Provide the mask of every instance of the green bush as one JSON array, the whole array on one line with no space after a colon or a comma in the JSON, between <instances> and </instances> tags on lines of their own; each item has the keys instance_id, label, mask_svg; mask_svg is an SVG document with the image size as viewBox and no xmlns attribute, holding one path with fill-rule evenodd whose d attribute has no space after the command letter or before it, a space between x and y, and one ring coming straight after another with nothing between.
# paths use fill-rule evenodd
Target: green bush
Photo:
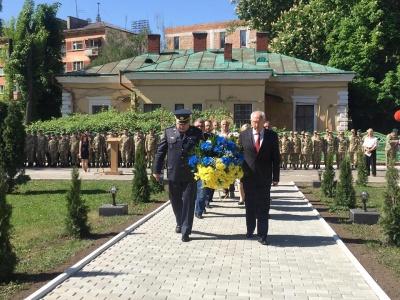
<instances>
[{"instance_id":1,"label":"green bush","mask_svg":"<svg viewBox=\"0 0 400 300\"><path fill-rule=\"evenodd\" d=\"M9 279L11 274L13 273L17 263L17 258L10 241L11 235L12 226L10 222L12 214L12 206L6 202L6 198L7 188L6 177L3 170L0 167L0 282L4 282Z\"/></svg>"},{"instance_id":2,"label":"green bush","mask_svg":"<svg viewBox=\"0 0 400 300\"><path fill-rule=\"evenodd\" d=\"M334 196L335 191L336 181L334 180L335 174L334 170L333 169L333 154L328 154L327 156L326 163L322 178L321 185L321 189L325 196L332 197Z\"/></svg>"},{"instance_id":3,"label":"green bush","mask_svg":"<svg viewBox=\"0 0 400 300\"><path fill-rule=\"evenodd\" d=\"M346 156L340 166L340 170L339 179L338 183L336 184L335 195L335 205L339 207L354 208L356 207L356 195L355 190L353 186L353 179L350 162L348 157Z\"/></svg>"},{"instance_id":4,"label":"green bush","mask_svg":"<svg viewBox=\"0 0 400 300\"><path fill-rule=\"evenodd\" d=\"M368 182L368 174L366 166L365 154L364 154L363 150L360 150L357 154L357 176L356 185L362 187L363 187L367 186Z\"/></svg>"},{"instance_id":5,"label":"green bush","mask_svg":"<svg viewBox=\"0 0 400 300\"><path fill-rule=\"evenodd\" d=\"M384 214L380 221L384 235L386 240L385 242L390 245L394 245L400 247L400 188L398 184L399 178L399 174L397 169L395 167L392 159L387 167L386 174L386 182L384 196Z\"/></svg>"},{"instance_id":6,"label":"green bush","mask_svg":"<svg viewBox=\"0 0 400 300\"><path fill-rule=\"evenodd\" d=\"M146 162L145 157L143 152L139 152L136 154L135 167L133 171L133 180L132 189L133 201L134 203L143 202L149 202L150 198L150 193L149 180L147 176L146 166Z\"/></svg>"},{"instance_id":7,"label":"green bush","mask_svg":"<svg viewBox=\"0 0 400 300\"><path fill-rule=\"evenodd\" d=\"M65 221L66 232L70 236L77 238L82 238L87 237L90 233L90 227L88 224L88 214L89 208L86 206L84 201L81 197L81 181L79 178L79 171L77 167L74 167L72 171L72 179L70 187L68 192L66 196L67 208L67 215Z\"/></svg>"}]
</instances>

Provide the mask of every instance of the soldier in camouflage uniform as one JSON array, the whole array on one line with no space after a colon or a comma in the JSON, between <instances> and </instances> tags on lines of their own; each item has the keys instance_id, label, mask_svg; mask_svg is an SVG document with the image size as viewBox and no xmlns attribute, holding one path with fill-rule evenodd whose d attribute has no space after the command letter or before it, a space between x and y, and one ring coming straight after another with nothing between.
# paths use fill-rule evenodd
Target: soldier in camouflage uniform
<instances>
[{"instance_id":1,"label":"soldier in camouflage uniform","mask_svg":"<svg viewBox=\"0 0 400 300\"><path fill-rule=\"evenodd\" d=\"M154 135L154 131L151 129L146 137L145 143L145 147L147 159L148 168L150 168L153 166L155 155L157 150L157 146L159 142L158 136Z\"/></svg>"},{"instance_id":2,"label":"soldier in camouflage uniform","mask_svg":"<svg viewBox=\"0 0 400 300\"><path fill-rule=\"evenodd\" d=\"M311 160L311 158L313 151L313 145L312 141L308 132L307 133L306 131L304 140L302 141L301 148L301 156L302 160L301 162L303 166L304 169L309 169L309 165Z\"/></svg>"},{"instance_id":3,"label":"soldier in camouflage uniform","mask_svg":"<svg viewBox=\"0 0 400 300\"><path fill-rule=\"evenodd\" d=\"M357 164L357 159L359 147L358 147L360 142L359 138L356 136L356 132L355 129L351 129L351 134L349 138L349 143L348 152L350 160L351 168L354 169Z\"/></svg>"},{"instance_id":4,"label":"soldier in camouflage uniform","mask_svg":"<svg viewBox=\"0 0 400 300\"><path fill-rule=\"evenodd\" d=\"M127 129L125 129L124 132L121 137L122 139L120 143L121 151L121 156L122 162L121 160L122 165L120 166L124 167L128 167L128 158L132 149L133 145L132 140L129 133Z\"/></svg>"},{"instance_id":5,"label":"soldier in camouflage uniform","mask_svg":"<svg viewBox=\"0 0 400 300\"><path fill-rule=\"evenodd\" d=\"M399 141L398 134L398 130L395 128L394 128L391 133L387 135L386 140L385 152L386 156L386 166L388 166L390 160L393 160L394 164L396 161L397 152Z\"/></svg>"},{"instance_id":6,"label":"soldier in camouflage uniform","mask_svg":"<svg viewBox=\"0 0 400 300\"><path fill-rule=\"evenodd\" d=\"M39 130L39 133L36 140L36 156L37 166L44 167L46 162L45 153L47 150L47 140L44 134L43 135L43 130Z\"/></svg>"},{"instance_id":7,"label":"soldier in camouflage uniform","mask_svg":"<svg viewBox=\"0 0 400 300\"><path fill-rule=\"evenodd\" d=\"M299 137L298 136L298 131L294 132L293 138L291 142L291 162L295 171L296 170L299 168L299 163L301 152L301 141Z\"/></svg>"},{"instance_id":8,"label":"soldier in camouflage uniform","mask_svg":"<svg viewBox=\"0 0 400 300\"><path fill-rule=\"evenodd\" d=\"M96 136L93 140L93 149L95 156L95 165L98 169L104 162L104 154L105 140L101 133L102 132L98 132Z\"/></svg>"},{"instance_id":9,"label":"soldier in camouflage uniform","mask_svg":"<svg viewBox=\"0 0 400 300\"><path fill-rule=\"evenodd\" d=\"M111 154L111 145L110 143L106 143L107 145L106 144L107 150L107 166L110 166ZM110 130L106 138L106 140L109 138L113 138L115 137L114 132L113 130ZM118 152L120 152L119 150ZM119 146L120 148L120 145Z\"/></svg>"},{"instance_id":10,"label":"soldier in camouflage uniform","mask_svg":"<svg viewBox=\"0 0 400 300\"><path fill-rule=\"evenodd\" d=\"M60 166L63 167L68 167L69 165L68 157L69 151L70 146L69 141L67 138L67 134L63 132L61 140L59 142L58 148L60 159Z\"/></svg>"},{"instance_id":11,"label":"soldier in camouflage uniform","mask_svg":"<svg viewBox=\"0 0 400 300\"><path fill-rule=\"evenodd\" d=\"M337 138L337 153L336 157L337 163L337 168L339 169L341 164L343 161L348 150L348 142L346 138L344 136L344 132L342 131L340 131Z\"/></svg>"},{"instance_id":12,"label":"soldier in camouflage uniform","mask_svg":"<svg viewBox=\"0 0 400 300\"><path fill-rule=\"evenodd\" d=\"M48 143L48 148L51 158L51 167L57 167L58 161L58 142L54 133L52 135L51 133L51 138L49 142Z\"/></svg>"},{"instance_id":13,"label":"soldier in camouflage uniform","mask_svg":"<svg viewBox=\"0 0 400 300\"><path fill-rule=\"evenodd\" d=\"M27 166L29 167L33 167L34 160L35 146L35 139L33 135L32 134L31 130L28 130L26 135L25 142L25 157L27 162Z\"/></svg>"},{"instance_id":14,"label":"soldier in camouflage uniform","mask_svg":"<svg viewBox=\"0 0 400 300\"><path fill-rule=\"evenodd\" d=\"M70 146L71 160L71 164L74 166L79 166L80 160L78 156L79 150L79 145L80 139L77 134L77 132L73 132L73 133L70 139Z\"/></svg>"},{"instance_id":15,"label":"soldier in camouflage uniform","mask_svg":"<svg viewBox=\"0 0 400 300\"><path fill-rule=\"evenodd\" d=\"M291 147L291 151L288 156L289 169L292 168L292 149ZM291 143L292 146L292 142L294 137L294 132L292 131L289 132L289 137L288 137Z\"/></svg>"},{"instance_id":16,"label":"soldier in camouflage uniform","mask_svg":"<svg viewBox=\"0 0 400 300\"><path fill-rule=\"evenodd\" d=\"M135 155L135 162L137 161L137 157L139 153L142 153L144 158L145 154L145 138L141 132L139 131L138 130L136 135L135 135L133 139L134 143Z\"/></svg>"},{"instance_id":17,"label":"soldier in camouflage uniform","mask_svg":"<svg viewBox=\"0 0 400 300\"><path fill-rule=\"evenodd\" d=\"M328 133L327 137L325 139L326 151L327 155L332 155L332 164L334 160L334 156L337 152L337 140L333 135L332 131L329 130ZM325 162L326 164L326 161Z\"/></svg>"},{"instance_id":18,"label":"soldier in camouflage uniform","mask_svg":"<svg viewBox=\"0 0 400 300\"><path fill-rule=\"evenodd\" d=\"M284 170L286 170L288 166L288 158L291 152L291 142L289 138L287 137L287 133L283 133L282 139L281 142L280 150L282 162L282 166Z\"/></svg>"},{"instance_id":19,"label":"soldier in camouflage uniform","mask_svg":"<svg viewBox=\"0 0 400 300\"><path fill-rule=\"evenodd\" d=\"M313 159L314 169L320 169L320 164L322 159L323 147L324 149L323 141L320 136L320 132L319 134L317 131L316 136L313 141Z\"/></svg>"}]
</instances>

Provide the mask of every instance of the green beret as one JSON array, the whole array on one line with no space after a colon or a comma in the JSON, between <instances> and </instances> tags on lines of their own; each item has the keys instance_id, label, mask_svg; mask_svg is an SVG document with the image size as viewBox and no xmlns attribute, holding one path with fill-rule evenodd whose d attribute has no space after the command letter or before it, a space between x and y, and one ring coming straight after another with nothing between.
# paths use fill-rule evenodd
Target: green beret
<instances>
[{"instance_id":1,"label":"green beret","mask_svg":"<svg viewBox=\"0 0 400 300\"><path fill-rule=\"evenodd\" d=\"M395 128L391 131L397 133L399 131L397 130L399 129Z\"/></svg>"}]
</instances>

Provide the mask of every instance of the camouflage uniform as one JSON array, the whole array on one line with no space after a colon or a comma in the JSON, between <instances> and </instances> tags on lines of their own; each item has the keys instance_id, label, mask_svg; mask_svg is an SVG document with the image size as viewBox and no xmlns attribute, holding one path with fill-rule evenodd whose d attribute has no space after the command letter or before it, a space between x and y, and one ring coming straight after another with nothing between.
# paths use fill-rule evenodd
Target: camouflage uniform
<instances>
[{"instance_id":1,"label":"camouflage uniform","mask_svg":"<svg viewBox=\"0 0 400 300\"><path fill-rule=\"evenodd\" d=\"M95 154L95 160L96 166L97 168L104 163L104 154L105 140L103 136L99 133L98 133L94 139L93 142L93 150Z\"/></svg>"},{"instance_id":2,"label":"camouflage uniform","mask_svg":"<svg viewBox=\"0 0 400 300\"><path fill-rule=\"evenodd\" d=\"M144 158L145 154L145 138L139 133L138 133L134 136L133 141L134 141L135 157L135 161L137 161L137 157L139 153L142 153Z\"/></svg>"},{"instance_id":3,"label":"camouflage uniform","mask_svg":"<svg viewBox=\"0 0 400 300\"><path fill-rule=\"evenodd\" d=\"M386 165L388 166L390 160L393 160L394 164L396 162L397 150L398 146L399 138L397 135L397 129L393 129L391 133L387 135L386 140L385 152L386 156Z\"/></svg>"},{"instance_id":4,"label":"camouflage uniform","mask_svg":"<svg viewBox=\"0 0 400 300\"><path fill-rule=\"evenodd\" d=\"M301 148L301 160L302 158L301 164L302 164L304 169L309 169L309 165L310 163L313 150L313 144L310 138L308 133L306 133L305 136L304 140L302 141Z\"/></svg>"},{"instance_id":5,"label":"camouflage uniform","mask_svg":"<svg viewBox=\"0 0 400 300\"><path fill-rule=\"evenodd\" d=\"M282 159L282 166L284 170L286 170L288 166L288 158L291 152L291 142L286 133L284 133L281 142L280 151Z\"/></svg>"},{"instance_id":6,"label":"camouflage uniform","mask_svg":"<svg viewBox=\"0 0 400 300\"><path fill-rule=\"evenodd\" d=\"M339 169L341 164L343 161L348 150L348 142L344 137L344 132L339 132L339 136L337 139L337 153L336 157L337 163L337 168Z\"/></svg>"},{"instance_id":7,"label":"camouflage uniform","mask_svg":"<svg viewBox=\"0 0 400 300\"><path fill-rule=\"evenodd\" d=\"M335 137L332 135L330 130L329 133L327 137L325 139L325 147L327 155L332 155L332 160L334 160L334 155L336 154L337 150L337 141ZM325 163L326 165L326 160ZM332 162L333 164L333 161Z\"/></svg>"},{"instance_id":8,"label":"camouflage uniform","mask_svg":"<svg viewBox=\"0 0 400 300\"><path fill-rule=\"evenodd\" d=\"M301 141L298 137L298 133L296 132L294 132L294 136L291 142L291 162L293 166L293 167L296 171L299 167L299 161L301 153Z\"/></svg>"},{"instance_id":9,"label":"camouflage uniform","mask_svg":"<svg viewBox=\"0 0 400 300\"><path fill-rule=\"evenodd\" d=\"M69 165L68 157L69 151L70 146L69 141L66 137L66 136L65 132L62 136L61 140L59 142L58 149L60 156L60 163L62 167L68 167Z\"/></svg>"},{"instance_id":10,"label":"camouflage uniform","mask_svg":"<svg viewBox=\"0 0 400 300\"><path fill-rule=\"evenodd\" d=\"M357 136L356 137L355 131L353 128L351 131L351 136L350 136L348 141L349 143L348 152L350 160L351 168L355 168L355 167L357 164L357 159L359 148L359 143L361 142Z\"/></svg>"},{"instance_id":11,"label":"camouflage uniform","mask_svg":"<svg viewBox=\"0 0 400 300\"><path fill-rule=\"evenodd\" d=\"M47 150L47 140L45 136L43 135L42 131L39 131L39 134L36 139L36 157L37 165L44 168L46 160L45 155L45 154Z\"/></svg>"},{"instance_id":12,"label":"camouflage uniform","mask_svg":"<svg viewBox=\"0 0 400 300\"><path fill-rule=\"evenodd\" d=\"M321 134L317 133L317 139L316 137L313 141L313 155L314 169L320 169L320 162L321 162L324 145L322 144L324 143L322 139L319 137L320 135Z\"/></svg>"},{"instance_id":13,"label":"camouflage uniform","mask_svg":"<svg viewBox=\"0 0 400 300\"><path fill-rule=\"evenodd\" d=\"M133 146L132 139L126 129L124 133L121 137L123 139L121 140L120 145L121 151L120 149L122 162L122 167L128 167L127 162L128 164L128 156L129 156Z\"/></svg>"},{"instance_id":14,"label":"camouflage uniform","mask_svg":"<svg viewBox=\"0 0 400 300\"><path fill-rule=\"evenodd\" d=\"M51 158L51 165L52 167L56 167L58 163L58 142L55 135L54 134L51 136L51 140L48 143L48 148Z\"/></svg>"},{"instance_id":15,"label":"camouflage uniform","mask_svg":"<svg viewBox=\"0 0 400 300\"><path fill-rule=\"evenodd\" d=\"M74 166L79 166L79 160L78 156L79 150L79 145L80 139L75 132L71 137L70 140L70 146L71 160L71 164Z\"/></svg>"},{"instance_id":16,"label":"camouflage uniform","mask_svg":"<svg viewBox=\"0 0 400 300\"><path fill-rule=\"evenodd\" d=\"M107 143L106 141L107 157L107 165L110 165L111 163L111 143ZM113 131L110 131L106 138L106 140L110 138L114 138L115 137ZM119 148L121 144L120 142L119 146ZM118 152L120 152L119 150Z\"/></svg>"},{"instance_id":17,"label":"camouflage uniform","mask_svg":"<svg viewBox=\"0 0 400 300\"><path fill-rule=\"evenodd\" d=\"M146 136L145 145L145 151L146 151L148 167L152 167L157 149L157 146L159 142L158 136L154 135L154 134L151 130L150 133Z\"/></svg>"},{"instance_id":18,"label":"camouflage uniform","mask_svg":"<svg viewBox=\"0 0 400 300\"><path fill-rule=\"evenodd\" d=\"M35 139L33 135L32 136L31 131L28 131L25 140L25 155L28 165L28 167L33 167L34 160L35 146Z\"/></svg>"}]
</instances>

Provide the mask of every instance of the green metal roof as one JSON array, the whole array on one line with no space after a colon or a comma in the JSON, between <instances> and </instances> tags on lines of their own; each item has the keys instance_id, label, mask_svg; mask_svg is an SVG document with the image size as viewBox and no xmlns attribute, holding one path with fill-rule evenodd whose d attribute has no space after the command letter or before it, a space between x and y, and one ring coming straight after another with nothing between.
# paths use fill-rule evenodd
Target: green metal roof
<instances>
[{"instance_id":1,"label":"green metal roof","mask_svg":"<svg viewBox=\"0 0 400 300\"><path fill-rule=\"evenodd\" d=\"M284 75L347 74L354 74L354 72L346 71L306 61L276 53L258 52L254 49L246 48L232 49L232 61L224 61L224 53L223 49L215 50L208 50L195 53L191 50L164 51L159 54L145 54L135 57L126 59L116 62L106 64L75 73L62 74L65 76L75 75L84 76L94 76L118 74L120 70L126 73L133 72L182 72L211 71L215 72L222 71L251 71L255 72L260 71L268 71L277 76Z\"/></svg>"}]
</instances>

